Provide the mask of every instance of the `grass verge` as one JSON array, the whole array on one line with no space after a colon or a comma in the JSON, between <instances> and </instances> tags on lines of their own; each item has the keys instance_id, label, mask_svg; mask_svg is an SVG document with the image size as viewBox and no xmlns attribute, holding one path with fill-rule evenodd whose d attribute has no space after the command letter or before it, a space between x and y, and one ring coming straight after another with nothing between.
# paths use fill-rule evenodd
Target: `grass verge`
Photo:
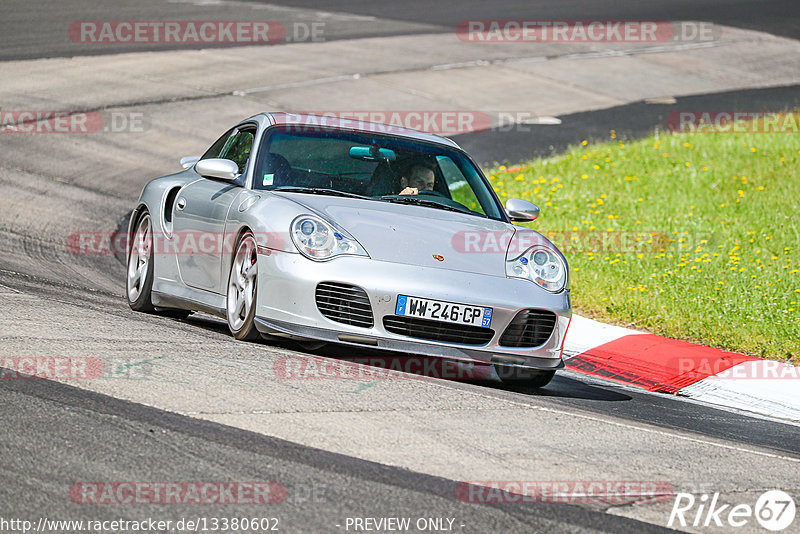
<instances>
[{"instance_id":1,"label":"grass verge","mask_svg":"<svg viewBox=\"0 0 800 534\"><path fill-rule=\"evenodd\" d=\"M541 207L541 217L529 226L545 234L561 248L570 263L573 301L578 312L596 318L642 328L661 335L773 359L800 361L800 257L797 250L800 245L800 135L789 133L729 133L657 134L632 142L619 141L611 131L609 142L579 145L556 157L535 160L512 168L499 167L489 170L490 180L502 200L513 197L529 200Z\"/></svg>"}]
</instances>

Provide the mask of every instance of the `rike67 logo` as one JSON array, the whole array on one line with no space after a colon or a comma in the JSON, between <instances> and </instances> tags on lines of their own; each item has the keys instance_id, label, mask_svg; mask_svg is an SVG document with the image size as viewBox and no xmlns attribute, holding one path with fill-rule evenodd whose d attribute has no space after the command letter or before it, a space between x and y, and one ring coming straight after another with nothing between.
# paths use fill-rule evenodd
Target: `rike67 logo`
<instances>
[{"instance_id":1,"label":"rike67 logo","mask_svg":"<svg viewBox=\"0 0 800 534\"><path fill-rule=\"evenodd\" d=\"M793 524L796 514L796 506L793 498L782 490L772 490L764 493L758 498L754 506L747 504L721 504L719 493L696 496L690 493L677 493L667 526L672 527L697 527L701 528L714 527L737 528L745 527L754 520L763 528L775 532L783 531Z\"/></svg>"}]
</instances>

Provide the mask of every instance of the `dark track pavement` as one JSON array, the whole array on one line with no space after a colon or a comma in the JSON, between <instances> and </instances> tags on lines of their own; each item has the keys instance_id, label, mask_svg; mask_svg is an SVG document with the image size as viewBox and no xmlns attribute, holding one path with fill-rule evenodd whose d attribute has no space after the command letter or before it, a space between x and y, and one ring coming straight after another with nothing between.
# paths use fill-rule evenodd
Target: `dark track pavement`
<instances>
[{"instance_id":1,"label":"dark track pavement","mask_svg":"<svg viewBox=\"0 0 800 534\"><path fill-rule=\"evenodd\" d=\"M364 461L154 409L45 380L1 380L0 385L0 416L5 430L0 436L2 483L0 487L0 518L38 522L39 518L103 521L121 519L139 521L149 518L176 522L183 518L278 518L278 532L344 532L347 517L410 517L413 525L419 518L451 518L456 532L546 532L550 533L599 532L619 533L666 532L670 530L618 516L567 504L520 504L490 505L462 503L456 496L457 482ZM69 490L77 482L130 481L277 482L287 488L285 501L272 505L78 504L71 500ZM78 531L65 528L58 533Z\"/></svg>"},{"instance_id":2,"label":"dark track pavement","mask_svg":"<svg viewBox=\"0 0 800 534\"><path fill-rule=\"evenodd\" d=\"M447 2L412 0L407 2L326 0L251 0L223 2L140 0L136 2L113 0L100 3L93 0L5 0L0 21L0 60L25 59L168 49L176 49L174 45L135 45L131 44L93 45L74 43L68 37L67 28L74 21L145 20L276 20L286 25L322 20L326 23L324 37L328 40L435 32L440 33L453 32L460 21L473 19L580 20L678 20L701 21L763 31L791 38L800 38L800 2L788 0L673 0L666 2L655 0L571 0L555 2L543 0L518 0ZM330 13L352 14L360 17L320 15L320 11ZM186 44L178 48L201 48L209 46Z\"/></svg>"},{"instance_id":3,"label":"dark track pavement","mask_svg":"<svg viewBox=\"0 0 800 534\"><path fill-rule=\"evenodd\" d=\"M791 111L800 108L800 85L791 85L780 87L732 91L674 98L675 104L650 104L641 102L605 109L560 116L561 125L517 125L495 130L457 135L452 138L481 164L516 163L526 159L561 152L569 146L579 144L582 140L597 141L610 140L610 131L614 129L619 140L640 138L657 130L667 131L667 117L673 112L700 110L757 112Z\"/></svg>"}]
</instances>

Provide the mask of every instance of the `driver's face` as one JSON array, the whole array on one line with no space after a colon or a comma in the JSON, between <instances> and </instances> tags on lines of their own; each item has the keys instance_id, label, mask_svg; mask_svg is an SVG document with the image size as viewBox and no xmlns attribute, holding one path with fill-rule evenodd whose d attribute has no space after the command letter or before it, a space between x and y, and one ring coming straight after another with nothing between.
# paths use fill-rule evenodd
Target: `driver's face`
<instances>
[{"instance_id":1,"label":"driver's face","mask_svg":"<svg viewBox=\"0 0 800 534\"><path fill-rule=\"evenodd\" d=\"M408 181L408 187L416 188L421 191L432 191L434 186L435 176L433 170L422 167L415 167L412 171L411 175Z\"/></svg>"}]
</instances>

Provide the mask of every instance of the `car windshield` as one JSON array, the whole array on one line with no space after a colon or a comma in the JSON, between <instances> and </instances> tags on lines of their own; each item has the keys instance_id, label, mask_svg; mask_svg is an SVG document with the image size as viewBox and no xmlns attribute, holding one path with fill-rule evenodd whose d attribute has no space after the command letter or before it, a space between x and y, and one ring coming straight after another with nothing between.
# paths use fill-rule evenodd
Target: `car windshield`
<instances>
[{"instance_id":1,"label":"car windshield","mask_svg":"<svg viewBox=\"0 0 800 534\"><path fill-rule=\"evenodd\" d=\"M491 191L490 186L469 159L460 152L445 146L392 136L309 127L294 127L274 127L267 131L259 153L254 174L254 189L353 197L453 211L500 220L504 220L501 206Z\"/></svg>"}]
</instances>

